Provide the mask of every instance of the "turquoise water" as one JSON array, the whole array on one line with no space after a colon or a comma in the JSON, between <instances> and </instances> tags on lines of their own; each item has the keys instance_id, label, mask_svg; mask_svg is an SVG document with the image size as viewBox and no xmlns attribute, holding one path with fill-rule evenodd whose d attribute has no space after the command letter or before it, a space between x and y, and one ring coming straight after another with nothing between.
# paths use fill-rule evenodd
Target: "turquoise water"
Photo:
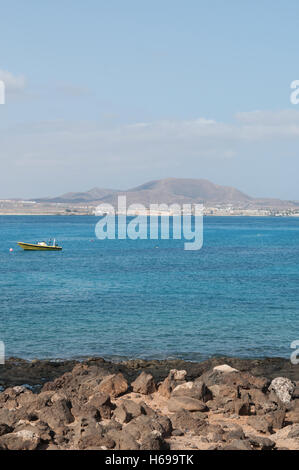
<instances>
[{"instance_id":1,"label":"turquoise water","mask_svg":"<svg viewBox=\"0 0 299 470\"><path fill-rule=\"evenodd\" d=\"M96 240L94 233L96 218L74 216L62 217L0 216L0 340L5 341L7 355L28 358L65 358L98 355L111 358L128 357L157 358L178 357L190 360L197 360L220 354L247 357L277 356L290 357L290 343L299 338L299 218L285 218L209 217L204 219L204 247L199 251L183 251L183 241L127 240ZM64 248L60 253L24 252L16 246L16 241L36 241L55 235ZM8 252L12 246L15 252Z\"/></svg>"}]
</instances>

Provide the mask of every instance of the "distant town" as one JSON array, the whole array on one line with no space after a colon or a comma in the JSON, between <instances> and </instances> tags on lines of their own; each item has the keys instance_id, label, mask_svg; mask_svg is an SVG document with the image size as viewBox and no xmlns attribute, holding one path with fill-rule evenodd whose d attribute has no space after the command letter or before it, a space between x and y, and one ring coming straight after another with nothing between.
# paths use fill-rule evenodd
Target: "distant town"
<instances>
[{"instance_id":1,"label":"distant town","mask_svg":"<svg viewBox=\"0 0 299 470\"><path fill-rule=\"evenodd\" d=\"M68 203L45 203L32 201L12 200L0 200L0 215L54 215L58 216L77 215L101 215L97 210L97 205L92 204ZM203 214L206 216L246 216L294 217L299 217L299 208L288 208L282 209L276 208L245 208L235 207L231 205L219 205L203 207ZM178 215L171 210L160 210L155 214L161 216L167 216ZM128 215L149 215L149 208L144 211L141 210L128 212ZM109 208L101 213L110 213Z\"/></svg>"}]
</instances>

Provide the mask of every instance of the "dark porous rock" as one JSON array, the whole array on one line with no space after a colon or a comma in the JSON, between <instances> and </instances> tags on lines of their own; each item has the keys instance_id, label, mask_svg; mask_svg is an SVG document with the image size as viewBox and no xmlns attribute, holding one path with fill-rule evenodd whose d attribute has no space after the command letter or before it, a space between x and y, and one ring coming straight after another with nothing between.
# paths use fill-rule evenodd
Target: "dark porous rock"
<instances>
[{"instance_id":1,"label":"dark porous rock","mask_svg":"<svg viewBox=\"0 0 299 470\"><path fill-rule=\"evenodd\" d=\"M78 422L75 427L76 443L76 447L81 450L90 449L99 449L104 448L111 449L115 447L115 442L109 434L103 430L102 426L95 421L91 419L81 418Z\"/></svg>"},{"instance_id":2,"label":"dark porous rock","mask_svg":"<svg viewBox=\"0 0 299 470\"><path fill-rule=\"evenodd\" d=\"M120 403L120 404L124 406L125 410L130 414L132 418L135 418L143 414L147 414L145 408L147 408L146 404L138 403L130 399L122 399ZM155 414L154 411L149 408L154 414Z\"/></svg>"},{"instance_id":3,"label":"dark porous rock","mask_svg":"<svg viewBox=\"0 0 299 470\"><path fill-rule=\"evenodd\" d=\"M172 427L179 429L185 432L191 432L195 435L202 435L203 431L206 426L206 422L204 419L194 418L193 413L186 410L182 410L175 413L171 416Z\"/></svg>"},{"instance_id":4,"label":"dark porous rock","mask_svg":"<svg viewBox=\"0 0 299 470\"><path fill-rule=\"evenodd\" d=\"M0 408L13 409L17 408L26 404L31 401L34 395L31 391L26 388L22 386L16 386L11 388L6 389L3 393L0 394Z\"/></svg>"},{"instance_id":5,"label":"dark porous rock","mask_svg":"<svg viewBox=\"0 0 299 470\"><path fill-rule=\"evenodd\" d=\"M235 414L242 416L246 416L250 415L251 411L251 406L248 397L241 399L237 399L234 404L235 412Z\"/></svg>"},{"instance_id":6,"label":"dark porous rock","mask_svg":"<svg viewBox=\"0 0 299 470\"><path fill-rule=\"evenodd\" d=\"M128 388L128 383L126 379L124 378L123 374L119 373L120 374L113 374L105 377L101 382L98 388L99 392L107 394L111 397L115 398L127 392Z\"/></svg>"},{"instance_id":7,"label":"dark porous rock","mask_svg":"<svg viewBox=\"0 0 299 470\"><path fill-rule=\"evenodd\" d=\"M152 432L142 437L141 441L140 450L157 450L157 451L161 450L165 450L169 447L158 431L152 431Z\"/></svg>"},{"instance_id":8,"label":"dark porous rock","mask_svg":"<svg viewBox=\"0 0 299 470\"><path fill-rule=\"evenodd\" d=\"M235 439L230 442L222 447L222 450L228 450L247 451L252 450L252 448L250 442L245 440L241 440Z\"/></svg>"},{"instance_id":9,"label":"dark porous rock","mask_svg":"<svg viewBox=\"0 0 299 470\"><path fill-rule=\"evenodd\" d=\"M252 375L247 372L239 372L239 371L227 373L222 372L218 370L212 370L208 371L201 376L201 380L211 389L211 386L216 385L227 385L232 388L238 391L240 388L248 390L252 388L256 388L266 392L270 383L270 380L264 377L257 377Z\"/></svg>"},{"instance_id":10,"label":"dark porous rock","mask_svg":"<svg viewBox=\"0 0 299 470\"><path fill-rule=\"evenodd\" d=\"M35 423L30 423L22 421L20 421L16 427L15 426L14 432L25 431L29 431L40 438L41 442L45 443L49 443L53 438L55 434L53 430L51 429L47 423L41 421L33 422Z\"/></svg>"},{"instance_id":11,"label":"dark porous rock","mask_svg":"<svg viewBox=\"0 0 299 470\"><path fill-rule=\"evenodd\" d=\"M117 433L115 431L114 436L114 437L116 444L116 449L119 450L139 450L140 446L137 441L131 434L126 432L126 430L122 430Z\"/></svg>"},{"instance_id":12,"label":"dark porous rock","mask_svg":"<svg viewBox=\"0 0 299 470\"><path fill-rule=\"evenodd\" d=\"M136 380L132 382L132 388L134 392L139 393L146 395L153 393L156 391L156 384L155 384L153 376L150 374L145 373L147 372L142 372L137 378Z\"/></svg>"},{"instance_id":13,"label":"dark porous rock","mask_svg":"<svg viewBox=\"0 0 299 470\"><path fill-rule=\"evenodd\" d=\"M176 412L180 410L197 411L207 411L208 409L206 405L206 404L199 400L186 396L171 396L171 397L168 402L168 408L170 412Z\"/></svg>"},{"instance_id":14,"label":"dark porous rock","mask_svg":"<svg viewBox=\"0 0 299 470\"><path fill-rule=\"evenodd\" d=\"M202 380L197 380L193 382L186 382L180 385L176 386L171 395L173 397L181 396L185 396L206 402L212 399L213 397L212 393L204 383Z\"/></svg>"},{"instance_id":15,"label":"dark porous rock","mask_svg":"<svg viewBox=\"0 0 299 470\"><path fill-rule=\"evenodd\" d=\"M222 429L225 434L225 439L226 441L237 440L241 440L245 438L245 435L242 427L239 425L235 423L224 423L221 425Z\"/></svg>"},{"instance_id":16,"label":"dark porous rock","mask_svg":"<svg viewBox=\"0 0 299 470\"><path fill-rule=\"evenodd\" d=\"M143 413L150 417L155 417L156 415L155 411L153 409L143 402L140 402L140 406L142 407Z\"/></svg>"},{"instance_id":17,"label":"dark porous rock","mask_svg":"<svg viewBox=\"0 0 299 470\"><path fill-rule=\"evenodd\" d=\"M97 421L101 421L102 417L99 411L96 407L89 403L85 403L83 404L79 404L71 409L72 415L76 418L84 417L85 418L91 418Z\"/></svg>"},{"instance_id":18,"label":"dark porous rock","mask_svg":"<svg viewBox=\"0 0 299 470\"><path fill-rule=\"evenodd\" d=\"M165 438L170 437L173 429L171 420L166 416L158 416L156 419L158 423L161 427L159 431L162 437Z\"/></svg>"},{"instance_id":19,"label":"dark porous rock","mask_svg":"<svg viewBox=\"0 0 299 470\"><path fill-rule=\"evenodd\" d=\"M7 434L0 437L0 449L5 450L14 450L18 451L23 450L36 450L40 443L40 437L35 433L31 431L26 430L19 431Z\"/></svg>"},{"instance_id":20,"label":"dark porous rock","mask_svg":"<svg viewBox=\"0 0 299 470\"><path fill-rule=\"evenodd\" d=\"M296 381L295 386L293 390L292 397L293 401L295 399L299 399L299 382L297 382Z\"/></svg>"},{"instance_id":21,"label":"dark porous rock","mask_svg":"<svg viewBox=\"0 0 299 470\"><path fill-rule=\"evenodd\" d=\"M142 415L133 420L123 429L130 434L138 441L143 435L148 434L153 431L157 431L161 434L162 438L170 437L172 430L172 425L170 419L165 416L157 416L154 418Z\"/></svg>"},{"instance_id":22,"label":"dark porous rock","mask_svg":"<svg viewBox=\"0 0 299 470\"><path fill-rule=\"evenodd\" d=\"M111 402L110 397L107 393L96 392L89 397L89 404L94 406L99 412L102 419L110 419L112 414L112 410L114 407Z\"/></svg>"},{"instance_id":23,"label":"dark porous rock","mask_svg":"<svg viewBox=\"0 0 299 470\"><path fill-rule=\"evenodd\" d=\"M55 430L55 428L63 427L68 424L72 423L74 421L74 417L71 411L71 403L66 399L56 394L52 398L50 403L47 404L44 408L40 409L38 413L39 419L49 424L50 427Z\"/></svg>"},{"instance_id":24,"label":"dark porous rock","mask_svg":"<svg viewBox=\"0 0 299 470\"><path fill-rule=\"evenodd\" d=\"M292 439L298 439L299 437L299 424L293 424L284 427L271 436L271 439L275 441L279 440Z\"/></svg>"},{"instance_id":25,"label":"dark porous rock","mask_svg":"<svg viewBox=\"0 0 299 470\"><path fill-rule=\"evenodd\" d=\"M288 434L288 438L299 438L299 427L296 423L295 425L292 425L290 430Z\"/></svg>"},{"instance_id":26,"label":"dark porous rock","mask_svg":"<svg viewBox=\"0 0 299 470\"><path fill-rule=\"evenodd\" d=\"M205 437L203 438L205 442L221 442L225 440L225 434L222 427L220 425L216 424L207 424L207 426L203 429L203 433Z\"/></svg>"},{"instance_id":27,"label":"dark porous rock","mask_svg":"<svg viewBox=\"0 0 299 470\"><path fill-rule=\"evenodd\" d=\"M115 420L123 424L126 423L127 423L132 420L132 416L131 413L129 413L124 405L125 404L119 404L121 405L117 406L113 413L113 416Z\"/></svg>"},{"instance_id":28,"label":"dark porous rock","mask_svg":"<svg viewBox=\"0 0 299 470\"><path fill-rule=\"evenodd\" d=\"M258 449L261 450L271 450L275 448L275 442L268 438L259 436L251 435L249 435L245 437L247 437L253 447Z\"/></svg>"},{"instance_id":29,"label":"dark porous rock","mask_svg":"<svg viewBox=\"0 0 299 470\"><path fill-rule=\"evenodd\" d=\"M271 399L270 401L269 395L265 394L262 390L256 389L250 389L248 392L249 400L250 404L254 406L254 411L255 409L256 414L264 414L274 410L277 409L277 404L275 404Z\"/></svg>"},{"instance_id":30,"label":"dark porous rock","mask_svg":"<svg viewBox=\"0 0 299 470\"><path fill-rule=\"evenodd\" d=\"M4 423L0 424L0 437L6 434L13 432L14 429L6 424Z\"/></svg>"},{"instance_id":31,"label":"dark porous rock","mask_svg":"<svg viewBox=\"0 0 299 470\"><path fill-rule=\"evenodd\" d=\"M268 413L267 416L271 423L273 428L276 429L281 429L284 425L285 421L286 411L283 407L282 409L278 409L274 411Z\"/></svg>"},{"instance_id":32,"label":"dark porous rock","mask_svg":"<svg viewBox=\"0 0 299 470\"><path fill-rule=\"evenodd\" d=\"M234 403L239 397L238 388L227 385L217 384L209 386L209 390L211 391L212 395L212 400L207 402L207 406L212 410L222 409L226 411L226 412L230 412L234 413Z\"/></svg>"},{"instance_id":33,"label":"dark porous rock","mask_svg":"<svg viewBox=\"0 0 299 470\"><path fill-rule=\"evenodd\" d=\"M0 409L0 424L2 425L6 425L13 428L19 420L16 413L12 410L11 410L4 408Z\"/></svg>"},{"instance_id":34,"label":"dark porous rock","mask_svg":"<svg viewBox=\"0 0 299 470\"><path fill-rule=\"evenodd\" d=\"M268 418L265 416L249 416L247 422L248 426L249 425L257 431L263 433L272 433L273 431L273 427L272 420Z\"/></svg>"},{"instance_id":35,"label":"dark porous rock","mask_svg":"<svg viewBox=\"0 0 299 470\"><path fill-rule=\"evenodd\" d=\"M183 384L185 381L185 377L187 373L185 370L178 370L174 369L169 372L169 373L165 380L159 385L158 390L159 393L166 398L170 398L171 394L175 388L179 385Z\"/></svg>"},{"instance_id":36,"label":"dark porous rock","mask_svg":"<svg viewBox=\"0 0 299 470\"><path fill-rule=\"evenodd\" d=\"M290 411L288 411L285 417L285 422L287 425L294 424L299 424L299 409L297 408Z\"/></svg>"}]
</instances>

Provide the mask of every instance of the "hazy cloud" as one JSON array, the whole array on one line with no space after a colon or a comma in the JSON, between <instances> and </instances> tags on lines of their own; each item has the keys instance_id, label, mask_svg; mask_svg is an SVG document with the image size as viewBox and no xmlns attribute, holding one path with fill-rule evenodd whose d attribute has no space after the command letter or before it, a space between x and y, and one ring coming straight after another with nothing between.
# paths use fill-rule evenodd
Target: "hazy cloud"
<instances>
[{"instance_id":1,"label":"hazy cloud","mask_svg":"<svg viewBox=\"0 0 299 470\"><path fill-rule=\"evenodd\" d=\"M36 195L55 194L69 190L98 185L114 187L125 187L151 179L169 176L206 177L223 184L230 184L254 194L257 176L253 176L252 184L248 184L248 174L252 171L254 158L260 169L259 175L260 185L256 191L269 195L277 195L273 179L274 189L271 193L263 189L262 181L266 181L269 169L274 161L276 166L288 171L284 159L294 159L297 155L299 136L299 111L279 111L275 112L257 111L249 113L238 113L230 124L202 118L191 120L162 120L154 122L140 122L123 125L106 125L96 122L66 122L62 120L11 126L0 125L0 139L1 143L0 160L5 161L7 173L13 175L14 180L19 173L25 188L26 175L42 188L33 190ZM239 167L239 176L243 171L245 184L233 178L235 167ZM62 187L55 189L57 182L57 173ZM8 182L7 177L3 174L3 188ZM294 178L293 187L296 192L297 184ZM290 170L289 174L295 178L295 173ZM277 179L281 175L280 171L276 171ZM64 187L68 180L69 185Z\"/></svg>"},{"instance_id":2,"label":"hazy cloud","mask_svg":"<svg viewBox=\"0 0 299 470\"><path fill-rule=\"evenodd\" d=\"M1 70L0 68L0 80L4 81L7 93L8 92L19 92L24 90L26 85L26 81L24 76L22 75L15 75L5 70Z\"/></svg>"}]
</instances>

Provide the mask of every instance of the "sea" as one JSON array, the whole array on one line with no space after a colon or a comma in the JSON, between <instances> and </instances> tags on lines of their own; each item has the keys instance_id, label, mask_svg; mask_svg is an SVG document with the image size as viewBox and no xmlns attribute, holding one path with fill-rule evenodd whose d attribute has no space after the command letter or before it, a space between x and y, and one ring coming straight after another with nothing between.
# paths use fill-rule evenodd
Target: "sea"
<instances>
[{"instance_id":1,"label":"sea","mask_svg":"<svg viewBox=\"0 0 299 470\"><path fill-rule=\"evenodd\" d=\"M299 218L261 217L204 217L204 241L202 249L195 251L185 251L183 240L117 240L98 240L95 235L95 228L98 218L94 216L0 216L0 340L5 343L6 357L61 359L99 356L113 360L132 358L154 359L179 358L192 361L199 361L216 355L250 358L281 357L289 358L292 352L291 343L299 339ZM64 249L60 252L25 252L16 245L18 241L33 242L45 240L56 237Z\"/></svg>"}]
</instances>

